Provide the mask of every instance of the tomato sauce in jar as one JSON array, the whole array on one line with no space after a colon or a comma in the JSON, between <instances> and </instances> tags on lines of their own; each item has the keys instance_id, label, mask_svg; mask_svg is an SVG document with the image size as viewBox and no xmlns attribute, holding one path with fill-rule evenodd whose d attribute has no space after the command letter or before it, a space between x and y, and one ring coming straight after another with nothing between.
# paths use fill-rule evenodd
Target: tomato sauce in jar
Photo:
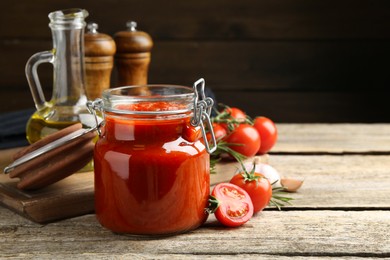
<instances>
[{"instance_id":1,"label":"tomato sauce in jar","mask_svg":"<svg viewBox=\"0 0 390 260\"><path fill-rule=\"evenodd\" d=\"M193 108L193 92L192 88L173 86L149 86L150 94L146 96L136 96L128 95L128 87L108 90L103 95L103 107L104 125L101 129L100 137L95 146L94 159L95 183L95 210L97 218L101 225L115 232L142 235L174 234L194 229L204 223L208 216L205 210L208 204L210 186L209 175L209 155L202 141L199 128L192 126L190 122Z\"/></svg>"}]
</instances>

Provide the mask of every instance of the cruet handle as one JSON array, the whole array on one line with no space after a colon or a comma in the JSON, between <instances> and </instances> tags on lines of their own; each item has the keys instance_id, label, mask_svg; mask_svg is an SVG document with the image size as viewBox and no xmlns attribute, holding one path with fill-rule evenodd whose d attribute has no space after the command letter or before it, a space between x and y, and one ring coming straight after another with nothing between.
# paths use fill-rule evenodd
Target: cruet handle
<instances>
[{"instance_id":1,"label":"cruet handle","mask_svg":"<svg viewBox=\"0 0 390 260\"><path fill-rule=\"evenodd\" d=\"M46 106L46 101L40 82L37 71L38 66L42 63L54 63L54 51L42 51L44 52L39 52L31 56L26 65L25 70L26 75L29 86L33 97L36 108L39 111L43 110Z\"/></svg>"}]
</instances>

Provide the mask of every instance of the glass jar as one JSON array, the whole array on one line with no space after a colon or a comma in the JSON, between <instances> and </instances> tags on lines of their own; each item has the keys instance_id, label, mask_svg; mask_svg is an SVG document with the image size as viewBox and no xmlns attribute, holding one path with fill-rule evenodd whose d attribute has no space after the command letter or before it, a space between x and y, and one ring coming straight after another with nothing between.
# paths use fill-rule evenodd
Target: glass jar
<instances>
[{"instance_id":1,"label":"glass jar","mask_svg":"<svg viewBox=\"0 0 390 260\"><path fill-rule=\"evenodd\" d=\"M101 110L104 119L103 125L100 129L100 137L96 144L94 154L95 188L95 210L97 218L101 225L115 232L142 235L174 234L194 229L204 223L208 216L205 210L208 204L210 186L209 175L209 155L210 149L207 142L202 138L205 134L203 123L204 118L210 124L209 118L205 110L194 112L197 106L197 94L190 87L159 85L149 85L145 94L145 86L123 87L104 91L102 100L96 100L87 104L95 114L96 110ZM197 125L195 115L199 120Z\"/></svg>"}]
</instances>

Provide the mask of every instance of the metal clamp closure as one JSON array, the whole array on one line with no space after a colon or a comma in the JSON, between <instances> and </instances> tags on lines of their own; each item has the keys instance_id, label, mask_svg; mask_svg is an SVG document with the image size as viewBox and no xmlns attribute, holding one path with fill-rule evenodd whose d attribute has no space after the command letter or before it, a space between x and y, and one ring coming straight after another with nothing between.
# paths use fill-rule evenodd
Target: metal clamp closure
<instances>
[{"instance_id":1,"label":"metal clamp closure","mask_svg":"<svg viewBox=\"0 0 390 260\"><path fill-rule=\"evenodd\" d=\"M200 126L202 133L206 149L209 154L213 153L216 150L217 146L216 140L211 121L210 116L211 112L214 102L212 98L206 96L204 91L205 87L205 81L202 77L194 83L193 87L195 95L194 99L193 110L193 116L191 119L191 126ZM204 120L206 123L206 125L211 135L211 148L208 140L207 140L205 127L204 124Z\"/></svg>"},{"instance_id":2,"label":"metal clamp closure","mask_svg":"<svg viewBox=\"0 0 390 260\"><path fill-rule=\"evenodd\" d=\"M104 124L105 120L103 110L103 100L99 98L98 98L93 101L87 101L87 108L89 112L93 115L95 119L96 125L95 127L100 137L101 135L101 129L100 129ZM99 116L97 115L96 111L99 111L103 118L103 119Z\"/></svg>"}]
</instances>

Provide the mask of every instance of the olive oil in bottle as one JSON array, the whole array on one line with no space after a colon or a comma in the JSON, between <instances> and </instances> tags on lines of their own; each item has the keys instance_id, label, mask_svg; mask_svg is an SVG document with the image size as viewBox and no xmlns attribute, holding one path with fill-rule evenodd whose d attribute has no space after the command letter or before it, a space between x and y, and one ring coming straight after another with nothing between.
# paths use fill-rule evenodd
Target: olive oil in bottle
<instances>
[{"instance_id":1,"label":"olive oil in bottle","mask_svg":"<svg viewBox=\"0 0 390 260\"><path fill-rule=\"evenodd\" d=\"M38 141L46 136L51 134L57 131L67 127L75 123L80 120L69 120L71 121L55 120L45 119L39 112L35 112L30 118L27 124L26 131L26 136L29 143L34 143Z\"/></svg>"},{"instance_id":2,"label":"olive oil in bottle","mask_svg":"<svg viewBox=\"0 0 390 260\"><path fill-rule=\"evenodd\" d=\"M80 122L80 113L88 113L86 105L87 99L85 91L84 48L84 33L85 23L84 19L88 16L88 11L81 9L68 9L52 12L48 15L50 20L49 26L52 32L53 46L53 50L39 52L30 57L26 65L26 75L37 111L31 117L27 124L26 130L28 142L33 143L52 133L75 123ZM42 63L51 63L53 66L53 88L51 100L46 100L38 76L38 66Z\"/></svg>"}]
</instances>

